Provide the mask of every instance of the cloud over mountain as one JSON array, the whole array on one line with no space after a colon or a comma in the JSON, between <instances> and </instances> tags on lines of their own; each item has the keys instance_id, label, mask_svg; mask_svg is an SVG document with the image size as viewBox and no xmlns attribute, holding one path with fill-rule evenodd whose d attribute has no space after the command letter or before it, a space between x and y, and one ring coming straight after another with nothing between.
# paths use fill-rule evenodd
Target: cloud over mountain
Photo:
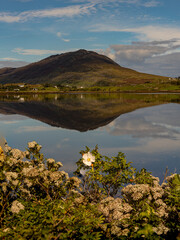
<instances>
[{"instance_id":1,"label":"cloud over mountain","mask_svg":"<svg viewBox=\"0 0 180 240\"><path fill-rule=\"evenodd\" d=\"M104 51L104 55L105 54L124 66L130 67L140 71L146 69L145 71L150 72L155 70L155 73L160 75L164 73L170 76L175 76L180 74L179 69L179 63L178 65L180 53L179 51L180 47L180 39L171 39L169 40L158 41L140 42L133 42L129 45L121 44L112 45ZM168 69L165 73L164 70L165 67ZM165 64L163 68L163 63ZM169 67L167 68L167 63ZM154 69L152 68L154 64ZM159 71L163 69L163 71Z\"/></svg>"},{"instance_id":2,"label":"cloud over mountain","mask_svg":"<svg viewBox=\"0 0 180 240\"><path fill-rule=\"evenodd\" d=\"M0 59L0 69L6 67L10 67L15 68L24 66L30 63L23 61L6 60L1 61Z\"/></svg>"}]
</instances>

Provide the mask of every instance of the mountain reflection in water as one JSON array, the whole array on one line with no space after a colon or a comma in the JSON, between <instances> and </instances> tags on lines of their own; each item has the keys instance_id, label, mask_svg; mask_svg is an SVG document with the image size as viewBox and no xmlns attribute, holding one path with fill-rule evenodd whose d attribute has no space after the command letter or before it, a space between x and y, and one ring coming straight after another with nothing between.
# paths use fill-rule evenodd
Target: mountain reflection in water
<instances>
[{"instance_id":1,"label":"mountain reflection in water","mask_svg":"<svg viewBox=\"0 0 180 240\"><path fill-rule=\"evenodd\" d=\"M111 156L115 156L120 151L125 153L127 160L133 162L133 166L138 169L145 168L156 176L162 177L167 166L170 174L180 169L180 121L180 94L77 94L64 94L58 95L49 94L47 95L34 95L0 96L0 132L7 140L9 145L14 148L19 148L23 150L27 147L27 142L35 140L44 147L42 150L46 157L51 157L63 163L63 169L71 174L76 168L75 162L80 158L79 151L85 149L85 145L93 149L97 143L101 154Z\"/></svg>"},{"instance_id":2,"label":"mountain reflection in water","mask_svg":"<svg viewBox=\"0 0 180 240\"><path fill-rule=\"evenodd\" d=\"M52 126L81 131L81 132L95 129L106 125L111 122L119 116L137 109L170 102L180 102L180 95L160 95L156 94L152 95L128 94L98 94L94 95L90 94L69 94L57 95L50 94L48 95L30 95L22 96L18 95L12 96L0 96L0 114L17 114L29 117L33 119L39 120Z\"/></svg>"}]
</instances>

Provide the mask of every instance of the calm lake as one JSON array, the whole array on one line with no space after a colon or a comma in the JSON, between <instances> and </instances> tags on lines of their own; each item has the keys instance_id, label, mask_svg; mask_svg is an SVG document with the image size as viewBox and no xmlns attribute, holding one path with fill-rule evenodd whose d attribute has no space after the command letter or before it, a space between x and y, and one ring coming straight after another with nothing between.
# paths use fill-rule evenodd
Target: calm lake
<instances>
[{"instance_id":1,"label":"calm lake","mask_svg":"<svg viewBox=\"0 0 180 240\"><path fill-rule=\"evenodd\" d=\"M85 149L85 145L92 149L97 145L101 154L111 156L115 156L119 152L124 152L128 161L133 162L133 166L138 169L145 168L162 179L167 166L170 173L179 172L180 166L180 94L49 94L47 95L32 95L0 96L0 135L5 137L9 146L23 150L27 147L27 142L35 140L43 146L42 151L47 158L50 157L62 162L64 166L63 169L71 174L76 168L76 162L80 157L79 151Z\"/></svg>"}]
</instances>

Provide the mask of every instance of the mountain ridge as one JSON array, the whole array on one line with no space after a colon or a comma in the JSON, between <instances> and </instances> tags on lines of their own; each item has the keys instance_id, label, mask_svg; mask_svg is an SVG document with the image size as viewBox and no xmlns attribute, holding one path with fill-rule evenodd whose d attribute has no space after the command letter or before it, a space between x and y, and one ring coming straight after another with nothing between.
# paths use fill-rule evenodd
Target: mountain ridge
<instances>
[{"instance_id":1,"label":"mountain ridge","mask_svg":"<svg viewBox=\"0 0 180 240\"><path fill-rule=\"evenodd\" d=\"M6 68L0 69L0 83L17 83L40 84L46 83L59 84L63 85L68 84L72 85L99 86L117 85L129 83L142 83L151 80L151 81L156 80L160 78L160 76L153 75L141 73L131 69L125 68L106 56L97 53L92 51L89 51L82 49L74 52L70 52L59 54L53 55L34 63L29 64L25 66L17 68Z\"/></svg>"}]
</instances>

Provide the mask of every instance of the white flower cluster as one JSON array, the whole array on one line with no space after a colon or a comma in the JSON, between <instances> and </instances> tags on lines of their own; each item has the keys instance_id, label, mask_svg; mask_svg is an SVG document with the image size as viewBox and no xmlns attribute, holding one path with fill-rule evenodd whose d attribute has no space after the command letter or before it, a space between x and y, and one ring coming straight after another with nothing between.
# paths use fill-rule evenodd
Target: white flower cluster
<instances>
[{"instance_id":1,"label":"white flower cluster","mask_svg":"<svg viewBox=\"0 0 180 240\"><path fill-rule=\"evenodd\" d=\"M47 180L48 182L52 184L53 183L56 185L54 186L58 186L63 183L63 182L65 178L66 183L69 179L69 177L68 173L67 173L63 171L59 171L51 172L47 171L45 175L48 177Z\"/></svg>"},{"instance_id":2,"label":"white flower cluster","mask_svg":"<svg viewBox=\"0 0 180 240\"><path fill-rule=\"evenodd\" d=\"M11 151L12 149L12 148L8 146L7 142L5 142L4 149L5 152L7 153Z\"/></svg>"},{"instance_id":3,"label":"white flower cluster","mask_svg":"<svg viewBox=\"0 0 180 240\"><path fill-rule=\"evenodd\" d=\"M80 184L81 180L75 177L69 178L69 174L64 171L58 171L63 166L61 162L56 162L54 159L50 158L45 161L42 154L39 153L41 146L34 141L27 144L30 150L23 152L18 149L11 149L6 143L6 152L0 147L0 161L3 170L2 172L3 180L0 184L0 187L4 196L8 195L16 196L16 190L24 199L29 200L34 197L39 198L40 192L42 191L44 195L51 199L58 193L61 197L61 191L64 195L63 191L67 190L72 191L78 188ZM11 210L13 213L17 213L24 208L20 202L14 201L11 207ZM3 196L0 196L0 201L2 197L3 199Z\"/></svg>"},{"instance_id":4,"label":"white flower cluster","mask_svg":"<svg viewBox=\"0 0 180 240\"><path fill-rule=\"evenodd\" d=\"M17 180L18 176L18 173L14 172L5 172L5 176L7 181L10 182L11 182L12 185L17 186L19 182L18 178Z\"/></svg>"},{"instance_id":5,"label":"white flower cluster","mask_svg":"<svg viewBox=\"0 0 180 240\"><path fill-rule=\"evenodd\" d=\"M24 152L23 152L18 149L13 149L10 151L13 158L18 160L22 160L25 156Z\"/></svg>"},{"instance_id":6,"label":"white flower cluster","mask_svg":"<svg viewBox=\"0 0 180 240\"><path fill-rule=\"evenodd\" d=\"M167 177L166 178L167 184L171 183L173 179L177 174L178 173L175 173ZM180 173L179 176L180 178Z\"/></svg>"},{"instance_id":7,"label":"white flower cluster","mask_svg":"<svg viewBox=\"0 0 180 240\"><path fill-rule=\"evenodd\" d=\"M18 178L18 174L15 172L6 172L5 174L7 181L17 180L16 179Z\"/></svg>"},{"instance_id":8,"label":"white flower cluster","mask_svg":"<svg viewBox=\"0 0 180 240\"><path fill-rule=\"evenodd\" d=\"M166 233L169 231L169 227L168 229L163 223L160 223L157 227L153 227L153 231L158 235L168 234Z\"/></svg>"},{"instance_id":9,"label":"white flower cluster","mask_svg":"<svg viewBox=\"0 0 180 240\"><path fill-rule=\"evenodd\" d=\"M17 213L17 214L21 211L19 210L24 210L24 205L22 205L19 201L15 200L16 201L13 201L11 208L11 212L13 213Z\"/></svg>"},{"instance_id":10,"label":"white flower cluster","mask_svg":"<svg viewBox=\"0 0 180 240\"><path fill-rule=\"evenodd\" d=\"M151 187L150 185L146 184L138 184L134 185L129 185L122 189L122 193L125 199L128 203L130 203L141 200L144 200L149 204L156 207L154 209L154 214L158 216L159 217L163 217L167 218L168 216L168 208L164 201L163 201L165 192L163 188L160 185L158 186Z\"/></svg>"},{"instance_id":11,"label":"white flower cluster","mask_svg":"<svg viewBox=\"0 0 180 240\"><path fill-rule=\"evenodd\" d=\"M122 189L123 198L118 198L114 199L113 197L109 197L101 201L99 206L99 210L105 217L107 222L112 223L111 233L119 237L122 236L128 236L130 220L134 218L136 223L138 216L141 212L140 202L147 204L153 209L153 215L160 219L160 223L152 228L155 234L159 235L163 235L168 233L169 229L165 224L169 216L169 212L173 211L177 211L177 209L173 210L173 206L171 207L167 205L165 201L167 197L167 194L169 194L170 184L175 176L175 174L166 178L167 182L159 186L159 178L151 176L153 180L153 185L145 184L140 184L128 185ZM136 226L134 228L134 232L137 232L140 228Z\"/></svg>"},{"instance_id":12,"label":"white flower cluster","mask_svg":"<svg viewBox=\"0 0 180 240\"><path fill-rule=\"evenodd\" d=\"M129 231L128 228L129 224L128 223L129 218L130 220L131 214L131 213L133 209L130 204L129 204L125 202L120 198L116 198L116 199L112 197L108 197L100 202L99 209L100 213L101 211L106 218L106 221L114 223L111 229L112 234L119 236L117 237L123 236L127 236Z\"/></svg>"},{"instance_id":13,"label":"white flower cluster","mask_svg":"<svg viewBox=\"0 0 180 240\"><path fill-rule=\"evenodd\" d=\"M134 201L138 201L144 198L145 197L147 197L150 193L150 188L148 184L138 184L134 185L129 185L122 189L122 193L127 200L128 198L131 202L132 200Z\"/></svg>"},{"instance_id":14,"label":"white flower cluster","mask_svg":"<svg viewBox=\"0 0 180 240\"><path fill-rule=\"evenodd\" d=\"M56 162L55 159L51 158L49 158L46 160L47 164L48 170L52 169L57 170L63 166L64 165L60 162Z\"/></svg>"},{"instance_id":15,"label":"white flower cluster","mask_svg":"<svg viewBox=\"0 0 180 240\"><path fill-rule=\"evenodd\" d=\"M33 149L37 146L37 142L35 141L30 142L28 143L28 147L29 149Z\"/></svg>"},{"instance_id":16,"label":"white flower cluster","mask_svg":"<svg viewBox=\"0 0 180 240\"><path fill-rule=\"evenodd\" d=\"M81 181L79 178L75 177L70 177L67 182L68 185L68 183L73 184L73 185L75 188L79 188Z\"/></svg>"},{"instance_id":17,"label":"white flower cluster","mask_svg":"<svg viewBox=\"0 0 180 240\"><path fill-rule=\"evenodd\" d=\"M47 158L47 163L50 164L54 164L55 162L55 160L51 158L49 158L48 160Z\"/></svg>"}]
</instances>

